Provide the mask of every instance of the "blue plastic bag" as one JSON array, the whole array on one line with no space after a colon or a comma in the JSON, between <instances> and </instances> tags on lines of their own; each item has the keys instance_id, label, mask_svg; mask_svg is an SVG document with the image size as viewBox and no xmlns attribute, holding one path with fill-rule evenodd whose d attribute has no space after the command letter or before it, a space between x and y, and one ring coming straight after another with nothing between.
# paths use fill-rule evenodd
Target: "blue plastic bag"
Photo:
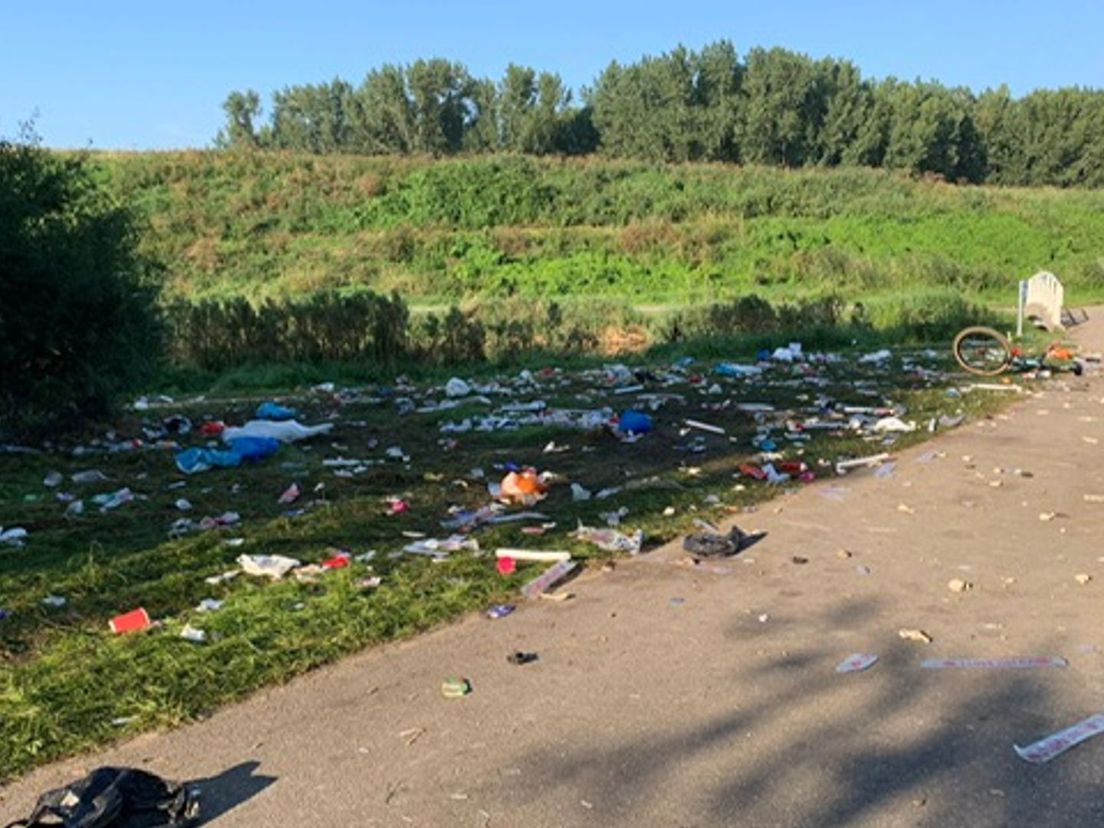
<instances>
[{"instance_id":1,"label":"blue plastic bag","mask_svg":"<svg viewBox=\"0 0 1104 828\"><path fill-rule=\"evenodd\" d=\"M653 426L652 419L648 414L633 410L628 410L621 415L618 425L618 430L624 433L632 433L641 435L649 433Z\"/></svg>"},{"instance_id":2,"label":"blue plastic bag","mask_svg":"<svg viewBox=\"0 0 1104 828\"><path fill-rule=\"evenodd\" d=\"M277 439L269 437L238 437L229 441L231 451L239 456L239 462L256 462L266 458L276 453L281 445Z\"/></svg>"},{"instance_id":3,"label":"blue plastic bag","mask_svg":"<svg viewBox=\"0 0 1104 828\"><path fill-rule=\"evenodd\" d=\"M297 414L296 410L282 406L273 401L266 401L259 405L255 413L255 418L260 419L280 421L294 418Z\"/></svg>"}]
</instances>

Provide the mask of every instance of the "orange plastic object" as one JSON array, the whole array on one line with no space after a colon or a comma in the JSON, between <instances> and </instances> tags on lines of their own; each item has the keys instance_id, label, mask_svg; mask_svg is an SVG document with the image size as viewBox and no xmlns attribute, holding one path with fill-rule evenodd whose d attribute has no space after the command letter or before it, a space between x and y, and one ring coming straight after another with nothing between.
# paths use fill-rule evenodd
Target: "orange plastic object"
<instances>
[{"instance_id":1,"label":"orange plastic object","mask_svg":"<svg viewBox=\"0 0 1104 828\"><path fill-rule=\"evenodd\" d=\"M505 499L525 501L537 498L546 492L547 488L534 469L526 468L519 472L511 472L504 477L501 484L501 496Z\"/></svg>"}]
</instances>

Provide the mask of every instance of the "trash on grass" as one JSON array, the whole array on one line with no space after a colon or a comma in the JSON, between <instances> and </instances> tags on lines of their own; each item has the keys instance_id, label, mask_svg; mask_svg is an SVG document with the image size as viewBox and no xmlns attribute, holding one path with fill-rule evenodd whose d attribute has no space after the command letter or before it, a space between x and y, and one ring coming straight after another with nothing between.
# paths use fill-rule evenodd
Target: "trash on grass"
<instances>
[{"instance_id":1,"label":"trash on grass","mask_svg":"<svg viewBox=\"0 0 1104 828\"><path fill-rule=\"evenodd\" d=\"M141 630L149 628L152 623L148 614L144 608L140 607L129 612L118 615L109 622L109 626L112 632L116 634L122 634Z\"/></svg>"},{"instance_id":2,"label":"trash on grass","mask_svg":"<svg viewBox=\"0 0 1104 828\"><path fill-rule=\"evenodd\" d=\"M250 575L268 577L274 579L281 579L291 570L301 566L301 562L295 559L279 555L240 555L237 560L243 572Z\"/></svg>"}]
</instances>

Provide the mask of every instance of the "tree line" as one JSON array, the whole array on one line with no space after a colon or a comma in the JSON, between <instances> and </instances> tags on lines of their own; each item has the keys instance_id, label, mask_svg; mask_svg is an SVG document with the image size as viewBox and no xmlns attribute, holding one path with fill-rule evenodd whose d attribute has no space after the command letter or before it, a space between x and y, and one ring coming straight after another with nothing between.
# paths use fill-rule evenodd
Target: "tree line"
<instances>
[{"instance_id":1,"label":"tree line","mask_svg":"<svg viewBox=\"0 0 1104 828\"><path fill-rule=\"evenodd\" d=\"M510 64L500 80L473 77L462 64L439 58L372 69L358 87L343 80L286 87L274 93L267 116L256 91L232 91L223 104L227 121L215 140L219 147L298 150L315 153L416 154L444 155L503 151L541 155L595 153L654 161L703 161L799 167L844 165L877 167L941 176L951 181L1023 185L1104 186L1104 90L1078 87L1036 91L1015 99L1005 85L977 94L965 87L947 87L935 82L866 79L851 61L833 58L817 59L779 48L753 49L742 60L730 42L721 40L697 51L681 47L628 64L611 62L577 100L556 73Z\"/></svg>"}]
</instances>

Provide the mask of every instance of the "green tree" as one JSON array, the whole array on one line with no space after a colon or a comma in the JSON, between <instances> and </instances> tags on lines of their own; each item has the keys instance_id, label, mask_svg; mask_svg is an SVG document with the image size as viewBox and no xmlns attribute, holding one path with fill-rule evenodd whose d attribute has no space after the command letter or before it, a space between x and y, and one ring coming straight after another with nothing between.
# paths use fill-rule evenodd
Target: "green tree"
<instances>
[{"instance_id":1,"label":"green tree","mask_svg":"<svg viewBox=\"0 0 1104 828\"><path fill-rule=\"evenodd\" d=\"M414 115L414 151L436 155L456 152L462 147L464 128L469 119L469 96L470 78L466 69L460 64L438 58L427 60L417 60L406 69L407 82Z\"/></svg>"},{"instance_id":2,"label":"green tree","mask_svg":"<svg viewBox=\"0 0 1104 828\"><path fill-rule=\"evenodd\" d=\"M160 342L148 264L135 252L136 236L132 218L126 209L112 202L95 184L84 157L58 155L25 141L0 143L0 296L0 424L6 434L37 433L108 413L116 393L129 388L147 376L159 354Z\"/></svg>"},{"instance_id":3,"label":"green tree","mask_svg":"<svg viewBox=\"0 0 1104 828\"><path fill-rule=\"evenodd\" d=\"M226 126L221 130L216 138L216 145L225 148L239 148L254 149L259 146L260 141L255 124L261 117L260 95L252 89L244 92L233 91L228 95L222 106L227 118Z\"/></svg>"}]
</instances>

